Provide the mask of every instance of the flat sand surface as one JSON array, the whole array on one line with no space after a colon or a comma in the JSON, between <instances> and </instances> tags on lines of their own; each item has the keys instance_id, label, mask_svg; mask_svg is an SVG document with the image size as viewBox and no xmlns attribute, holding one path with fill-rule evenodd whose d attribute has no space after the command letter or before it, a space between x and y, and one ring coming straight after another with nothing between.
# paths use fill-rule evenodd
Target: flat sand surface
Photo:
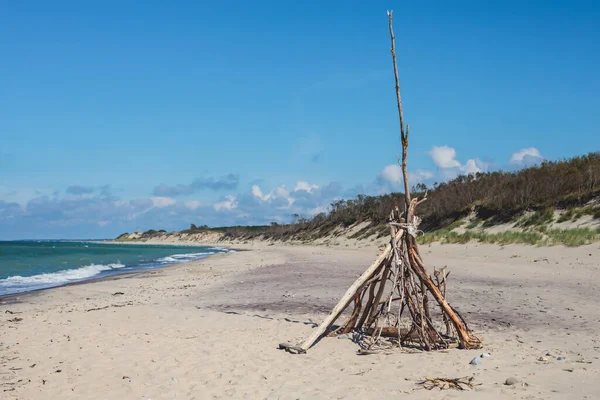
<instances>
[{"instance_id":1,"label":"flat sand surface","mask_svg":"<svg viewBox=\"0 0 600 400\"><path fill-rule=\"evenodd\" d=\"M212 398L269 399L385 399L393 398L444 399L600 399L600 249L598 244L579 248L475 245L424 245L420 249L429 270L447 265L450 272L448 301L460 311L484 342L483 350L451 350L439 352L410 352L397 350L387 354L357 355L358 346L349 339L324 338L305 355L292 355L277 349L279 342L302 343L356 278L380 254L377 248L344 249L256 244L251 249L139 274L25 294L0 302L0 399L208 399ZM454 378L472 376L477 386L473 391L424 390L415 383L426 377ZM469 360L483 352L491 354L479 366L470 365ZM509 376L520 380L512 387L503 384Z\"/></svg>"}]
</instances>

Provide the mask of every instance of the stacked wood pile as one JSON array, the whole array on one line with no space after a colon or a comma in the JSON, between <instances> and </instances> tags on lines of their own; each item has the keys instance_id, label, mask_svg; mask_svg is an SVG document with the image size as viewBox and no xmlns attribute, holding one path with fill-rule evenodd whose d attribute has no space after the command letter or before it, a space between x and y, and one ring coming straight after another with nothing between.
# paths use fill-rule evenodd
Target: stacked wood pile
<instances>
[{"instance_id":1,"label":"stacked wood pile","mask_svg":"<svg viewBox=\"0 0 600 400\"><path fill-rule=\"evenodd\" d=\"M381 254L371 265L350 287L325 320L304 343L296 346L284 343L279 346L291 352L305 353L319 338L326 334L332 335L354 333L367 351L384 338L390 343L405 347L417 347L424 350L446 349L454 345L466 349L473 349L481 346L480 340L472 334L463 318L446 300L446 279L448 275L445 270L435 271L432 279L419 252L416 239L420 220L415 209L427 198L412 198L408 187L407 156L409 128L404 122L396 59L395 44L392 22L392 12L388 12L391 49L394 70L402 149L402 157L398 160L402 169L404 180L404 211L397 206L391 211L388 223L390 227L390 242ZM332 329L333 325L351 303L355 307L343 323ZM430 299L436 302L440 311L432 310Z\"/></svg>"}]
</instances>

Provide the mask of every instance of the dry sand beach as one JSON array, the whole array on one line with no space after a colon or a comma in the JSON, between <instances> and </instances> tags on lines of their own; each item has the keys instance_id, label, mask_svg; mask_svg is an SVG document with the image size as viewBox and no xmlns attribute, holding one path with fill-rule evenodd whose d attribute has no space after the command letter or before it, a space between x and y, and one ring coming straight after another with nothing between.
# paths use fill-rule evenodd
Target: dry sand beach
<instances>
[{"instance_id":1,"label":"dry sand beach","mask_svg":"<svg viewBox=\"0 0 600 400\"><path fill-rule=\"evenodd\" d=\"M449 301L460 310L484 342L483 350L452 350L436 352L393 351L388 354L356 355L357 345L348 339L324 338L305 355L292 355L277 349L278 342L300 342L308 336L353 281L367 267L380 251L375 247L357 249L257 244L235 246L246 250L152 271L4 298L0 308L0 394L2 399L173 399L236 398L311 399L406 398L425 399L600 399L600 314L597 299L600 295L600 248L597 244L578 248L476 245L431 245L420 248L430 269L447 265L450 271ZM477 387L472 391L425 391L415 383L426 377L453 377L474 376ZM483 352L492 354L477 366L470 365L469 360ZM510 387L503 383L512 376L520 382Z\"/></svg>"}]
</instances>

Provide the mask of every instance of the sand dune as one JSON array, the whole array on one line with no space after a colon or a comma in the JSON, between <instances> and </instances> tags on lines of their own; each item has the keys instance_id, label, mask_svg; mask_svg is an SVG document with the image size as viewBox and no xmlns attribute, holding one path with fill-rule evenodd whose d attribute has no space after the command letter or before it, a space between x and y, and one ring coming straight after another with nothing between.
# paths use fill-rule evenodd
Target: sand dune
<instances>
[{"instance_id":1,"label":"sand dune","mask_svg":"<svg viewBox=\"0 0 600 400\"><path fill-rule=\"evenodd\" d=\"M598 245L577 248L469 245L433 245L420 248L430 268L448 265L450 276L449 300L459 309L484 340L483 351L454 350L426 353L400 351L366 356L356 355L357 345L346 339L326 338L304 355L291 355L276 349L279 342L299 342L306 338L356 277L379 252L376 248L346 249L294 246L267 246L258 242L248 251L219 255L200 261L129 276L47 290L5 299L0 306L0 387L2 399L199 399L212 398L283 399L382 398L449 399L589 399L600 398L600 352L598 298L600 294L600 250ZM426 377L456 377L473 376L478 386L471 392L423 390L415 382ZM478 366L469 365L469 360L483 352L492 354ZM503 384L508 377L515 377L521 382L511 387Z\"/></svg>"}]
</instances>

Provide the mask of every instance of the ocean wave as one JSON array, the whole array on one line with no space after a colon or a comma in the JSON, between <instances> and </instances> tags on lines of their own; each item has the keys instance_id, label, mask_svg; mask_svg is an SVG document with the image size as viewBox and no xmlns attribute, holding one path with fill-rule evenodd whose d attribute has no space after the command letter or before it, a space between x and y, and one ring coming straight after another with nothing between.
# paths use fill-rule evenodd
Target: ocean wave
<instances>
[{"instance_id":1,"label":"ocean wave","mask_svg":"<svg viewBox=\"0 0 600 400\"><path fill-rule=\"evenodd\" d=\"M157 261L163 264L180 263L187 262L203 258L208 255L215 254L215 252L203 252L201 253L174 254L170 256L164 257L157 259Z\"/></svg>"},{"instance_id":2,"label":"ocean wave","mask_svg":"<svg viewBox=\"0 0 600 400\"><path fill-rule=\"evenodd\" d=\"M218 246L214 246L210 249L216 250L220 252L230 253L237 252L234 250L225 248L225 247Z\"/></svg>"},{"instance_id":3,"label":"ocean wave","mask_svg":"<svg viewBox=\"0 0 600 400\"><path fill-rule=\"evenodd\" d=\"M90 278L103 272L118 269L125 267L123 264L115 264L99 265L93 264L76 269L62 270L56 272L39 274L25 277L17 275L9 277L4 279L0 279L0 287L20 288L43 287L49 285L58 285Z\"/></svg>"},{"instance_id":4,"label":"ocean wave","mask_svg":"<svg viewBox=\"0 0 600 400\"><path fill-rule=\"evenodd\" d=\"M202 248L203 252L175 254L160 258L142 259L133 264L124 265L119 262L108 264L92 264L72 269L65 269L53 272L47 272L29 276L14 275L0 280L0 296L8 294L59 286L73 282L87 280L99 276L113 275L125 272L136 271L141 271L158 268L165 265L183 263L208 257L210 255L218 253L227 252L225 248Z\"/></svg>"}]
</instances>

